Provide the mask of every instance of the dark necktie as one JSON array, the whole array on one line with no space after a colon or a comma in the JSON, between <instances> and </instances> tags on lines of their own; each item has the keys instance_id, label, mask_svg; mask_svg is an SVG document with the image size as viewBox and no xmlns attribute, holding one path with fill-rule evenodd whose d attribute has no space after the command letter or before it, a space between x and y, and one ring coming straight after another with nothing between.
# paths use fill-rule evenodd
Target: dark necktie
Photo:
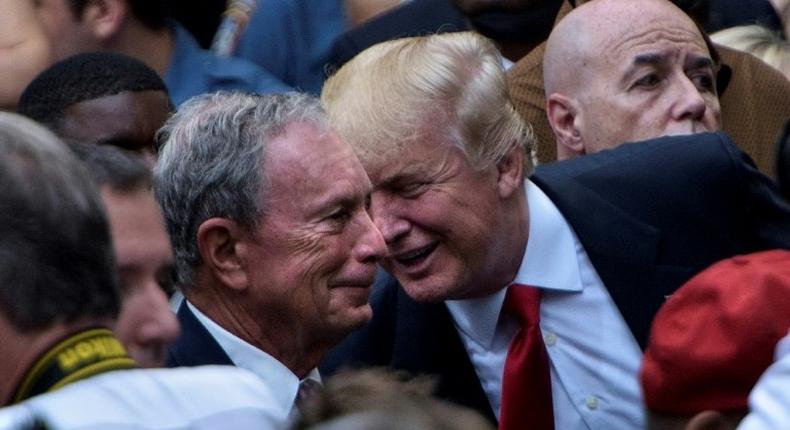
<instances>
[{"instance_id":1,"label":"dark necktie","mask_svg":"<svg viewBox=\"0 0 790 430\"><path fill-rule=\"evenodd\" d=\"M499 425L499 430L553 430L554 425L548 355L542 337L539 325L540 290L532 287L514 284L508 288L503 311L517 320L521 328L510 344L504 370L502 385L502 395Z\"/></svg>"}]
</instances>

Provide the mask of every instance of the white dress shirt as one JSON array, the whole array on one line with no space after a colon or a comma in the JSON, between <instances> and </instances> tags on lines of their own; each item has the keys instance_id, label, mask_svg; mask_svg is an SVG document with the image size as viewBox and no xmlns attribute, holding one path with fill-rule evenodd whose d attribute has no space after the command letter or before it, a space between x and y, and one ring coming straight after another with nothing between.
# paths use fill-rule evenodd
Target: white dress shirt
<instances>
[{"instance_id":1,"label":"white dress shirt","mask_svg":"<svg viewBox=\"0 0 790 430\"><path fill-rule=\"evenodd\" d=\"M635 339L570 226L550 199L533 183L525 181L529 215L529 237L523 260L513 283L535 286L542 289L540 326L550 359L555 428L564 430L583 429L604 429L608 430L645 428L645 419L638 374L642 353ZM509 343L519 329L517 323L507 316L500 315L506 292L505 287L495 294L479 299L446 302L493 410L499 416L502 379Z\"/></svg>"},{"instance_id":2,"label":"white dress shirt","mask_svg":"<svg viewBox=\"0 0 790 430\"><path fill-rule=\"evenodd\" d=\"M264 381L272 390L275 394L275 401L280 411L286 416L293 418L296 413L295 402L301 380L298 376L272 356L239 338L216 323L190 303L186 301L188 307L226 353L236 366L251 371ZM317 369L313 369L306 379L313 379L320 384L321 380Z\"/></svg>"},{"instance_id":3,"label":"white dress shirt","mask_svg":"<svg viewBox=\"0 0 790 430\"><path fill-rule=\"evenodd\" d=\"M35 420L54 430L125 429L164 429L173 430L226 428L233 429L277 430L287 428L288 418L279 411L276 402L276 390L249 371L231 366L199 366L186 368L121 370L106 373L73 383L55 391L37 396L16 405L0 409L0 430L29 428Z\"/></svg>"},{"instance_id":4,"label":"white dress shirt","mask_svg":"<svg viewBox=\"0 0 790 430\"><path fill-rule=\"evenodd\" d=\"M761 430L790 429L790 334L789 334L779 342L775 355L775 361L760 378L749 396L749 413L739 425L736 430Z\"/></svg>"}]
</instances>

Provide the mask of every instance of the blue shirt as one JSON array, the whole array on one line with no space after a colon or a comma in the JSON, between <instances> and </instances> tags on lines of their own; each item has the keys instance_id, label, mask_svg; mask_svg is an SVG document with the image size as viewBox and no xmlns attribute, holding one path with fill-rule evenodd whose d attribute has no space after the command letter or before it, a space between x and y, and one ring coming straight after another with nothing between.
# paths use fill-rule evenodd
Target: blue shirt
<instances>
[{"instance_id":1,"label":"blue shirt","mask_svg":"<svg viewBox=\"0 0 790 430\"><path fill-rule=\"evenodd\" d=\"M267 71L245 60L231 57L218 57L209 51L202 49L192 35L184 28L178 24L171 22L171 26L174 36L174 51L164 81L168 88L172 102L178 106L191 97L201 94L223 90L235 90L260 93L277 93L289 91L290 88Z\"/></svg>"},{"instance_id":2,"label":"blue shirt","mask_svg":"<svg viewBox=\"0 0 790 430\"><path fill-rule=\"evenodd\" d=\"M315 94L319 93L326 76L325 68L332 45L339 34L346 30L346 19L343 0L268 0L259 2L241 38L235 55L248 60L268 70L283 82L295 88Z\"/></svg>"}]
</instances>

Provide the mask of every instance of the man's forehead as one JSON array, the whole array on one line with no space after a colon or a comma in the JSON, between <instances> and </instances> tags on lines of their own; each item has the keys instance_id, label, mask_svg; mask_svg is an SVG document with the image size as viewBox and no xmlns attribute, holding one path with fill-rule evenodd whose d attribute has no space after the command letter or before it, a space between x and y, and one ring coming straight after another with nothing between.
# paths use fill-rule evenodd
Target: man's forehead
<instances>
[{"instance_id":1,"label":"man's forehead","mask_svg":"<svg viewBox=\"0 0 790 430\"><path fill-rule=\"evenodd\" d=\"M370 183L359 162L348 144L341 140L338 135L330 130L325 130L307 123L294 123L286 126L285 132L270 142L265 161L271 182L271 191L287 199L297 201L292 191L297 187L304 193L310 193L311 199L323 204L324 200L335 200L350 192L366 194L370 188Z\"/></svg>"},{"instance_id":2,"label":"man's forehead","mask_svg":"<svg viewBox=\"0 0 790 430\"><path fill-rule=\"evenodd\" d=\"M422 139L417 139L391 145L381 151L376 152L370 151L365 155L360 156L363 165L372 183L374 188L386 187L394 184L401 180L406 180L416 178L423 178L443 169L454 151L461 152L459 148L444 140Z\"/></svg>"},{"instance_id":3,"label":"man's forehead","mask_svg":"<svg viewBox=\"0 0 790 430\"><path fill-rule=\"evenodd\" d=\"M624 61L630 63L637 62L642 59L654 56L666 55L671 52L684 51L695 56L711 58L704 40L701 35L696 29L669 26L665 27L655 27L636 29L628 33L622 33L619 38L614 38L600 45L602 56L611 63L620 63Z\"/></svg>"},{"instance_id":4,"label":"man's forehead","mask_svg":"<svg viewBox=\"0 0 790 430\"><path fill-rule=\"evenodd\" d=\"M585 4L573 12L580 12L570 21L581 28L589 56L594 57L605 57L609 59L628 57L635 51L648 49L657 45L673 45L684 46L707 52L706 44L698 28L691 18L668 1L650 0L629 1L617 0L598 0Z\"/></svg>"}]
</instances>

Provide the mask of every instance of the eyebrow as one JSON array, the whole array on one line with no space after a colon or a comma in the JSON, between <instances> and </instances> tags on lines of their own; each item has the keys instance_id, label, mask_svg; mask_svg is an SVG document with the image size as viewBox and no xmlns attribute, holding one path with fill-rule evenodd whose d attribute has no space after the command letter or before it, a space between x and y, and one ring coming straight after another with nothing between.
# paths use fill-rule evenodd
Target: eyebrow
<instances>
[{"instance_id":1,"label":"eyebrow","mask_svg":"<svg viewBox=\"0 0 790 430\"><path fill-rule=\"evenodd\" d=\"M621 83L623 86L627 86L635 73L643 66L650 66L659 67L662 63L666 63L668 55L664 53L655 52L636 55L633 59L622 78Z\"/></svg>"},{"instance_id":2,"label":"eyebrow","mask_svg":"<svg viewBox=\"0 0 790 430\"><path fill-rule=\"evenodd\" d=\"M622 84L626 85L639 68L645 66L653 66L657 68L667 61L668 54L657 52L636 55L628 68L622 80ZM694 55L687 58L685 66L685 69L694 69L709 68L714 71L716 70L715 64L710 58L703 56L698 56Z\"/></svg>"},{"instance_id":3,"label":"eyebrow","mask_svg":"<svg viewBox=\"0 0 790 430\"><path fill-rule=\"evenodd\" d=\"M310 213L314 216L322 216L331 211L337 208L351 209L361 203L364 204L371 191L368 187L361 196L354 191L345 190L339 191L335 189L332 190L332 194L323 196L318 198Z\"/></svg>"},{"instance_id":4,"label":"eyebrow","mask_svg":"<svg viewBox=\"0 0 790 430\"><path fill-rule=\"evenodd\" d=\"M716 66L712 59L707 57L701 56L688 57L686 63L686 69L694 69L709 68L712 70L716 71Z\"/></svg>"}]
</instances>

